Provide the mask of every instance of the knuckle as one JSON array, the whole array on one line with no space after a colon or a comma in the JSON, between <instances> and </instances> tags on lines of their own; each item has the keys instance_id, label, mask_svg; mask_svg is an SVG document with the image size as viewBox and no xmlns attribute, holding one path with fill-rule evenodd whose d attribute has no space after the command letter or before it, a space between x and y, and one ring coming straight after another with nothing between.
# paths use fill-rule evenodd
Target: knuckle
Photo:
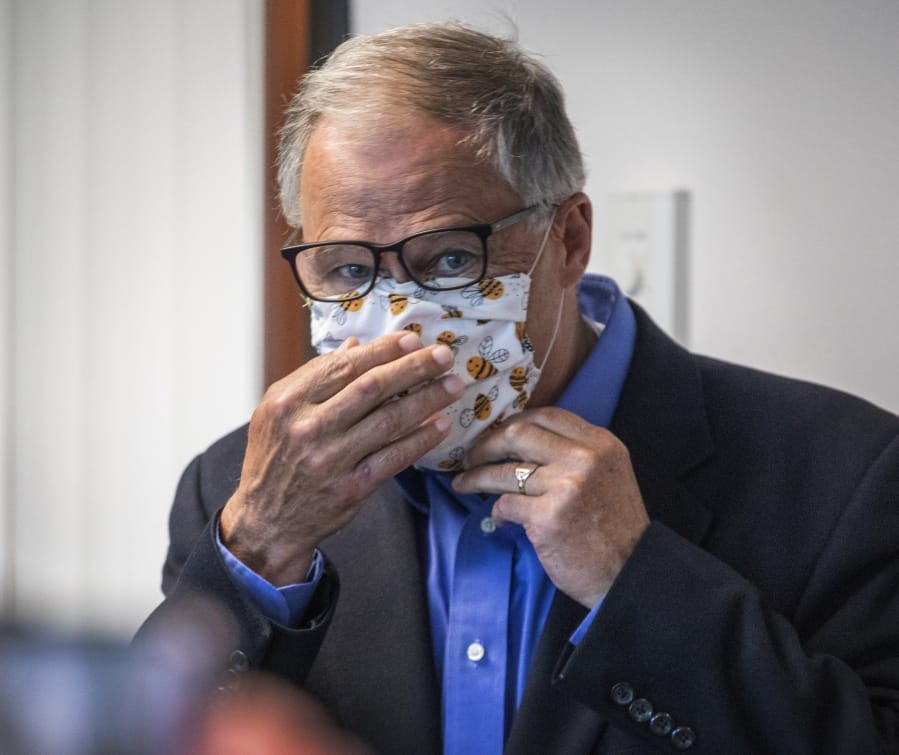
<instances>
[{"instance_id":1,"label":"knuckle","mask_svg":"<svg viewBox=\"0 0 899 755\"><path fill-rule=\"evenodd\" d=\"M355 365L347 352L333 352L317 358L321 360L320 365L324 380L337 383L349 382L356 377L356 370Z\"/></svg>"},{"instance_id":2,"label":"knuckle","mask_svg":"<svg viewBox=\"0 0 899 755\"><path fill-rule=\"evenodd\" d=\"M500 426L500 430L504 433L513 446L523 441L527 438L530 429L526 422L509 422Z\"/></svg>"},{"instance_id":3,"label":"knuckle","mask_svg":"<svg viewBox=\"0 0 899 755\"><path fill-rule=\"evenodd\" d=\"M568 460L571 468L578 468L585 469L593 466L596 462L596 452L591 448L580 445L576 445L568 452Z\"/></svg>"},{"instance_id":4,"label":"knuckle","mask_svg":"<svg viewBox=\"0 0 899 755\"><path fill-rule=\"evenodd\" d=\"M292 439L301 444L313 442L322 436L324 429L324 423L322 418L316 413L308 412L295 419L291 425L289 432Z\"/></svg>"},{"instance_id":5,"label":"knuckle","mask_svg":"<svg viewBox=\"0 0 899 755\"><path fill-rule=\"evenodd\" d=\"M401 433L403 425L402 420L397 411L390 407L386 407L380 411L374 421L372 430L373 436L388 442L394 439Z\"/></svg>"},{"instance_id":6,"label":"knuckle","mask_svg":"<svg viewBox=\"0 0 899 755\"><path fill-rule=\"evenodd\" d=\"M354 389L363 400L379 399L382 395L385 387L384 382L376 373L369 372L356 379L354 383Z\"/></svg>"},{"instance_id":7,"label":"knuckle","mask_svg":"<svg viewBox=\"0 0 899 755\"><path fill-rule=\"evenodd\" d=\"M580 476L569 474L561 477L554 483L554 491L561 500L568 501L578 496L582 493L586 480ZM559 519L559 513L557 510L553 519Z\"/></svg>"}]
</instances>

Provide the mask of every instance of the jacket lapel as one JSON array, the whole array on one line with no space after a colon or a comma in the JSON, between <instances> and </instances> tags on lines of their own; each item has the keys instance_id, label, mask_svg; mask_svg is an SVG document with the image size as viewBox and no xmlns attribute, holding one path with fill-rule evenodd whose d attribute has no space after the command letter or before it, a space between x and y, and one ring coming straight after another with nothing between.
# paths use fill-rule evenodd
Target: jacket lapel
<instances>
[{"instance_id":1,"label":"jacket lapel","mask_svg":"<svg viewBox=\"0 0 899 755\"><path fill-rule=\"evenodd\" d=\"M380 753L438 753L441 749L439 692L433 662L425 579L420 566L416 517L422 516L405 500L394 482L383 485L369 500L353 522L323 543L322 551L335 565L340 578L340 594L333 620L309 678L308 687L345 721L353 721L353 730L365 740L380 742ZM353 611L341 610L342 606L353 606Z\"/></svg>"}]
</instances>

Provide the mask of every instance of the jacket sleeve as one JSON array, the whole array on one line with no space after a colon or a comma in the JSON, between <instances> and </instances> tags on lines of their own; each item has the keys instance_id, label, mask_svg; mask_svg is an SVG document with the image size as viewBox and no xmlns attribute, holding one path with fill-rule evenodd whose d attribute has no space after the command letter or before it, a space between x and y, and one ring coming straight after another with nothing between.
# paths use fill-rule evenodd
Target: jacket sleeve
<instances>
[{"instance_id":1,"label":"jacket sleeve","mask_svg":"<svg viewBox=\"0 0 899 755\"><path fill-rule=\"evenodd\" d=\"M163 571L163 591L166 598L141 627L135 640L138 644L162 635L173 626L192 620L199 622L212 604L217 616L215 631L222 655L219 666L241 672L251 668L272 671L301 686L316 656L329 624L338 595L338 579L332 565L325 559L325 571L302 625L294 630L268 620L233 579L218 549L215 536L220 511L236 486L240 467L232 460L243 454L227 454L225 459L213 451L195 458L186 469L179 483L169 521L170 543ZM209 620L204 620L204 627L208 630Z\"/></svg>"},{"instance_id":2,"label":"jacket sleeve","mask_svg":"<svg viewBox=\"0 0 899 755\"><path fill-rule=\"evenodd\" d=\"M619 738L671 753L677 746L671 735L681 726L681 745L692 739L691 753L825 755L870 755L899 752L899 438L894 438L870 467L840 516L814 569L791 621L770 609L763 594L731 567L656 521L650 526L605 599L601 613L576 649L569 646L556 668L556 683L613 722ZM791 569L790 553L783 553L783 569Z\"/></svg>"}]
</instances>

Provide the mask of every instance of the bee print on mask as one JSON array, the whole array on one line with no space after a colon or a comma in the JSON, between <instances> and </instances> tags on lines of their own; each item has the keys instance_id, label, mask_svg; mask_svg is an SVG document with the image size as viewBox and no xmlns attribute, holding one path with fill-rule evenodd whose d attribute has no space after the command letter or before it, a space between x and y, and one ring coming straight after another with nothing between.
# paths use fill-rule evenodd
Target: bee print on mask
<instances>
[{"instance_id":1,"label":"bee print on mask","mask_svg":"<svg viewBox=\"0 0 899 755\"><path fill-rule=\"evenodd\" d=\"M512 388L519 392L523 391L531 375L532 369L529 367L520 366L513 368L509 374L509 382Z\"/></svg>"},{"instance_id":2,"label":"bee print on mask","mask_svg":"<svg viewBox=\"0 0 899 755\"><path fill-rule=\"evenodd\" d=\"M459 446L452 449L448 454L448 458L442 461L437 465L439 469L446 471L452 471L460 468L465 454L465 449Z\"/></svg>"},{"instance_id":3,"label":"bee print on mask","mask_svg":"<svg viewBox=\"0 0 899 755\"><path fill-rule=\"evenodd\" d=\"M405 325L404 330L409 331L421 337L422 333L422 328L421 324L414 322Z\"/></svg>"},{"instance_id":4,"label":"bee print on mask","mask_svg":"<svg viewBox=\"0 0 899 755\"><path fill-rule=\"evenodd\" d=\"M333 317L339 326L343 326L347 321L348 313L354 313L359 311L362 307L364 302L364 298L358 298L347 301L339 302L339 306L335 311ZM358 292L355 291L345 295L348 300L350 297L357 296Z\"/></svg>"},{"instance_id":5,"label":"bee print on mask","mask_svg":"<svg viewBox=\"0 0 899 755\"><path fill-rule=\"evenodd\" d=\"M521 345L523 354L527 352L533 352L533 346L531 341L525 330L526 323L522 321L515 324L515 334Z\"/></svg>"},{"instance_id":6,"label":"bee print on mask","mask_svg":"<svg viewBox=\"0 0 899 755\"><path fill-rule=\"evenodd\" d=\"M499 386L494 386L485 394L477 393L473 407L463 410L460 414L459 420L462 427L467 428L473 423L475 419L482 421L486 420L490 417L493 408L492 403L499 397Z\"/></svg>"},{"instance_id":7,"label":"bee print on mask","mask_svg":"<svg viewBox=\"0 0 899 755\"><path fill-rule=\"evenodd\" d=\"M405 312L409 304L409 298L410 297L398 294L389 294L388 296L390 313L397 316Z\"/></svg>"},{"instance_id":8,"label":"bee print on mask","mask_svg":"<svg viewBox=\"0 0 899 755\"><path fill-rule=\"evenodd\" d=\"M445 330L438 335L436 341L449 347L455 355L458 351L459 347L468 341L468 337L464 335L459 335L449 330Z\"/></svg>"},{"instance_id":9,"label":"bee print on mask","mask_svg":"<svg viewBox=\"0 0 899 755\"><path fill-rule=\"evenodd\" d=\"M471 306L475 307L483 304L484 300L498 300L504 295L505 289L503 282L492 278L485 278L477 283L462 290L461 297L470 301Z\"/></svg>"},{"instance_id":10,"label":"bee print on mask","mask_svg":"<svg viewBox=\"0 0 899 755\"><path fill-rule=\"evenodd\" d=\"M493 336L486 336L480 343L478 347L479 356L472 356L466 363L467 372L474 380L484 380L497 373L496 364L506 361L510 356L507 349L499 349L493 352Z\"/></svg>"}]
</instances>

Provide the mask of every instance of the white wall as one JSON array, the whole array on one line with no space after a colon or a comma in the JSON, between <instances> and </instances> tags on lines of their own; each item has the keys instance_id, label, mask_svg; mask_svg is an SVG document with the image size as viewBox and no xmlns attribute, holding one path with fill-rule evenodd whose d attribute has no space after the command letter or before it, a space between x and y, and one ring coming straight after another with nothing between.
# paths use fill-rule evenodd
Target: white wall
<instances>
[{"instance_id":1,"label":"white wall","mask_svg":"<svg viewBox=\"0 0 899 755\"><path fill-rule=\"evenodd\" d=\"M11 249L12 227L12 97L13 48L12 19L12 0L0 0L0 617L12 609L7 604L11 596L12 575L11 490L11 422L10 413L12 293L12 266Z\"/></svg>"},{"instance_id":2,"label":"white wall","mask_svg":"<svg viewBox=\"0 0 899 755\"><path fill-rule=\"evenodd\" d=\"M246 420L260 393L261 163L261 3L244 0L66 0L14 0L14 220L13 371L15 594L18 615L55 623L131 631L160 598L158 586L166 542L166 517L180 469L212 439Z\"/></svg>"},{"instance_id":3,"label":"white wall","mask_svg":"<svg viewBox=\"0 0 899 755\"><path fill-rule=\"evenodd\" d=\"M513 20L525 48L540 54L562 80L590 169L588 188L596 206L598 226L593 268L602 271L603 209L610 193L687 188L693 195L690 344L695 350L844 388L899 412L899 215L895 209L899 189L899 4L894 0L757 0L750 2L639 0L505 0L356 0L353 9L354 32L371 33L399 23L460 18L492 31L508 32Z\"/></svg>"}]
</instances>

